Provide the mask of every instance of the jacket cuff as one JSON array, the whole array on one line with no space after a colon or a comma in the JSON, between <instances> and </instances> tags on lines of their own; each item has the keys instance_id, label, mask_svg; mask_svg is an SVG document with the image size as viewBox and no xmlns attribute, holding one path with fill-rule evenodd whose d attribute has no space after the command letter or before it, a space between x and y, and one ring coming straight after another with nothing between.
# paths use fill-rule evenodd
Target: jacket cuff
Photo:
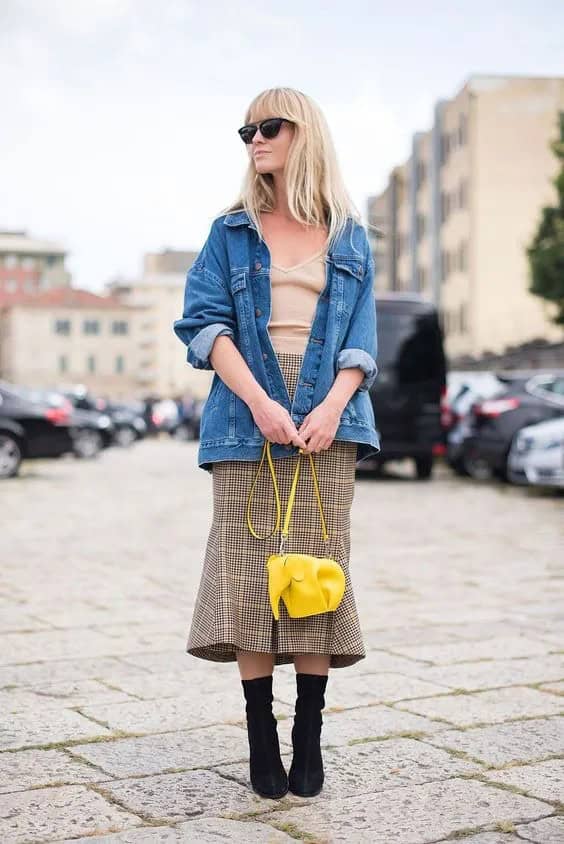
<instances>
[{"instance_id":1,"label":"jacket cuff","mask_svg":"<svg viewBox=\"0 0 564 844\"><path fill-rule=\"evenodd\" d=\"M364 378L357 389L362 390L368 390L375 380L378 372L378 367L373 357L364 350L356 348L342 349L338 355L336 363L337 369L359 367L365 374Z\"/></svg>"},{"instance_id":2,"label":"jacket cuff","mask_svg":"<svg viewBox=\"0 0 564 844\"><path fill-rule=\"evenodd\" d=\"M209 357L215 340L218 336L226 334L234 338L234 333L231 327L222 323L213 323L200 330L194 337L188 346L187 355L187 361L196 368L209 370L213 369Z\"/></svg>"}]
</instances>

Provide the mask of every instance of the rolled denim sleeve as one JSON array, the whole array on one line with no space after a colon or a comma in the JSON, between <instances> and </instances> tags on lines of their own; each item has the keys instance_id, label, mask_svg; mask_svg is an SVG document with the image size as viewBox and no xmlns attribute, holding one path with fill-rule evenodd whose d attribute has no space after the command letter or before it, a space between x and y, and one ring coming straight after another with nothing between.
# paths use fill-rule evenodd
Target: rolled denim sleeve
<instances>
[{"instance_id":1,"label":"rolled denim sleeve","mask_svg":"<svg viewBox=\"0 0 564 844\"><path fill-rule=\"evenodd\" d=\"M236 333L236 315L232 296L225 280L226 270L222 263L222 251L217 230L214 225L201 251L187 273L184 294L183 316L173 322L173 331L187 347L187 360L194 368L212 370L210 355L216 338L221 335L227 335L234 338Z\"/></svg>"},{"instance_id":2,"label":"rolled denim sleeve","mask_svg":"<svg viewBox=\"0 0 564 844\"><path fill-rule=\"evenodd\" d=\"M368 248L366 270L362 280L360 293L352 312L348 331L342 348L338 354L336 361L337 370L344 368L359 367L364 373L364 377L357 389L362 390L368 390L376 379L378 368L376 361L377 353L377 336L376 303L373 286L374 282L374 261Z\"/></svg>"}]
</instances>

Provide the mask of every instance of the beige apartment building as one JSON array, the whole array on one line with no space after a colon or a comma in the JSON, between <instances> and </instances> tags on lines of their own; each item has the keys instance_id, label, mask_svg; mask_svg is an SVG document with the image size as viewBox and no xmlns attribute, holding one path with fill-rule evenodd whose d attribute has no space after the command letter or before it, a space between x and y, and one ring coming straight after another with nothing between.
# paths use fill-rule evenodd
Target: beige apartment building
<instances>
[{"instance_id":1,"label":"beige apartment building","mask_svg":"<svg viewBox=\"0 0 564 844\"><path fill-rule=\"evenodd\" d=\"M25 230L0 230L0 294L5 297L37 293L53 288L64 287L70 284L71 278L65 267L66 252L60 244L30 236Z\"/></svg>"},{"instance_id":2,"label":"beige apartment building","mask_svg":"<svg viewBox=\"0 0 564 844\"><path fill-rule=\"evenodd\" d=\"M382 230L382 237L373 236L372 245L376 262L376 291L413 291L434 302L439 308L449 359L465 355L479 356L485 352L500 353L513 346L539 337L554 343L564 339L564 331L549 321L552 306L528 292L529 268L525 250L538 227L542 207L555 202L557 193L552 183L559 165L548 143L558 137L558 112L564 110L564 78L544 78L478 75L470 77L454 99L437 102L432 129L414 134L410 158L393 169L383 192L368 201L368 221Z\"/></svg>"},{"instance_id":3,"label":"beige apartment building","mask_svg":"<svg viewBox=\"0 0 564 844\"><path fill-rule=\"evenodd\" d=\"M83 384L94 393L113 399L129 399L142 395L142 364L139 342L145 316L145 308L125 305L115 298L100 296L89 291L68 287L63 287L37 294L12 295L8 298L0 296L0 376L8 382L37 387L56 387L60 385Z\"/></svg>"},{"instance_id":4,"label":"beige apartment building","mask_svg":"<svg viewBox=\"0 0 564 844\"><path fill-rule=\"evenodd\" d=\"M165 250L160 253L145 254L143 275L139 279L130 281L116 280L106 284L109 293L123 303L144 308L146 315L138 337L144 392L164 398L187 393L199 398L207 397L213 372L199 371L187 364L186 349L173 331L173 322L182 316L185 283L187 271L199 253L192 251Z\"/></svg>"}]
</instances>

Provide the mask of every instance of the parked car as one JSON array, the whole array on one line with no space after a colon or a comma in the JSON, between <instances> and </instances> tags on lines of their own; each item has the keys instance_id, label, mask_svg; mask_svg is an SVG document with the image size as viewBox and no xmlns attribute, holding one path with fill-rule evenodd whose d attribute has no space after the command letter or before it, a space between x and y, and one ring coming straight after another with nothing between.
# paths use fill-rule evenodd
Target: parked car
<instances>
[{"instance_id":1,"label":"parked car","mask_svg":"<svg viewBox=\"0 0 564 844\"><path fill-rule=\"evenodd\" d=\"M194 440L199 439L200 431L200 423L204 405L205 405L205 399L200 399L188 398L177 402L178 415L175 423L172 423L169 428L169 433L174 439L181 440Z\"/></svg>"},{"instance_id":2,"label":"parked car","mask_svg":"<svg viewBox=\"0 0 564 844\"><path fill-rule=\"evenodd\" d=\"M446 462L458 475L469 475L465 462L464 442L472 432L472 406L482 400L504 392L506 388L505 384L492 372L449 372L448 377L447 397L450 410L450 423L447 434Z\"/></svg>"},{"instance_id":3,"label":"parked car","mask_svg":"<svg viewBox=\"0 0 564 844\"><path fill-rule=\"evenodd\" d=\"M54 408L65 406L69 409L70 417L70 431L72 439L72 451L76 457L83 459L90 459L96 457L102 449L106 448L113 443L114 430L111 419L105 414L95 411L77 409L72 402L72 398L57 389L31 387L18 385L13 388L17 389L18 393L29 400L47 405Z\"/></svg>"},{"instance_id":4,"label":"parked car","mask_svg":"<svg viewBox=\"0 0 564 844\"><path fill-rule=\"evenodd\" d=\"M553 373L539 373L531 377L507 376L498 375L504 382L504 390L498 395L474 404L471 413L469 434L464 441L462 451L465 465L470 475L479 479L486 479L492 476L507 481L507 461L514 439L523 427L564 416L564 375Z\"/></svg>"},{"instance_id":5,"label":"parked car","mask_svg":"<svg viewBox=\"0 0 564 844\"><path fill-rule=\"evenodd\" d=\"M379 467L387 461L408 457L414 460L418 479L425 479L431 477L435 455L444 453L449 416L446 379L447 367L443 344L443 337L436 307L416 294L389 293L377 296L378 364L378 375L370 390L376 422L381 436L381 451L373 461Z\"/></svg>"},{"instance_id":6,"label":"parked car","mask_svg":"<svg viewBox=\"0 0 564 844\"><path fill-rule=\"evenodd\" d=\"M77 411L84 411L99 414L104 418L104 429L110 437L101 437L103 441L101 447L106 447L114 443L122 447L129 446L146 435L147 431L147 426L143 417L144 405L132 406L123 403L111 402L110 400L94 396L84 387L79 385L71 388L67 387L62 388L63 394L70 400ZM110 419L110 426L105 420Z\"/></svg>"},{"instance_id":7,"label":"parked car","mask_svg":"<svg viewBox=\"0 0 564 844\"><path fill-rule=\"evenodd\" d=\"M31 400L18 393L17 386L7 382L0 382L0 478L15 477L18 473L22 460L26 459L59 457L73 449L73 441L71 431L71 412L69 406L52 407L45 403Z\"/></svg>"},{"instance_id":8,"label":"parked car","mask_svg":"<svg viewBox=\"0 0 564 844\"><path fill-rule=\"evenodd\" d=\"M522 428L513 440L508 457L507 475L510 482L518 484L531 484L564 488L564 415L562 417Z\"/></svg>"}]
</instances>

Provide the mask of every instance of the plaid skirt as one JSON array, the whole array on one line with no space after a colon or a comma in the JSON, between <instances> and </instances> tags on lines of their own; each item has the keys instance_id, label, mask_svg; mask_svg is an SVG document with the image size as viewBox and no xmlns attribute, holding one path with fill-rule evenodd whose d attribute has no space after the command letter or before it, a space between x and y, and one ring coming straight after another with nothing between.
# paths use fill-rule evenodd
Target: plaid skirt
<instances>
[{"instance_id":1,"label":"plaid skirt","mask_svg":"<svg viewBox=\"0 0 564 844\"><path fill-rule=\"evenodd\" d=\"M336 610L303 618L289 617L283 599L279 603L280 619L274 619L269 601L266 562L269 555L279 551L280 531L265 539L257 539L249 530L246 516L247 498L260 461L227 460L214 463L212 468L213 516L186 648L187 653L206 660L228 662L236 660L236 649L273 653L275 664L291 663L295 654L330 654L330 667L346 667L366 657L349 568L350 542L350 511L354 494L357 443L334 440L329 449L313 454L329 540L324 543L309 455L302 454L300 471L290 523L286 550L330 557L338 561L345 573L346 585L343 597ZM266 456L252 497L251 522L255 532L262 536L270 534L276 522L276 504L271 474ZM280 496L282 526L298 455L273 459ZM277 356L292 399L304 355L278 351Z\"/></svg>"}]
</instances>

